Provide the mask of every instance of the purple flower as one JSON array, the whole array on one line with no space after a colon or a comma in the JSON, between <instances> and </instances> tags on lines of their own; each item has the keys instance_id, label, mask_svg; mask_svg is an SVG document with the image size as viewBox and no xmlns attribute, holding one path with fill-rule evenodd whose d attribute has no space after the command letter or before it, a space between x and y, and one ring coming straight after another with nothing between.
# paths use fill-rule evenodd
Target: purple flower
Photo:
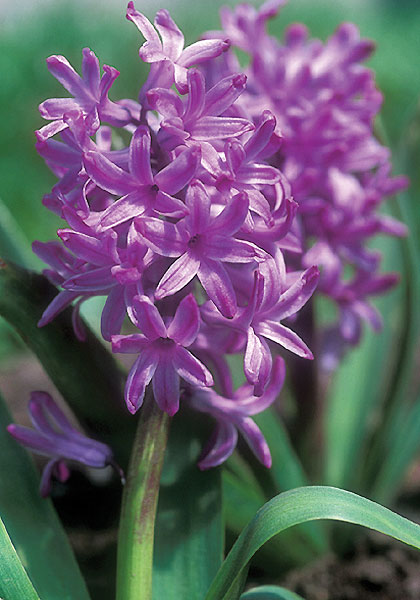
<instances>
[{"instance_id":1,"label":"purple flower","mask_svg":"<svg viewBox=\"0 0 420 600\"><path fill-rule=\"evenodd\" d=\"M29 404L29 412L34 429L12 424L7 427L8 432L21 444L37 454L51 457L44 469L41 481L40 492L44 498L51 492L52 477L56 478L63 482L70 476L66 461L80 464L95 468L103 468L111 464L122 477L122 472L116 464L110 447L102 443L87 437L74 428L65 415L49 394L41 391L31 392Z\"/></svg>"},{"instance_id":2,"label":"purple flower","mask_svg":"<svg viewBox=\"0 0 420 600\"><path fill-rule=\"evenodd\" d=\"M41 115L46 119L54 121L42 129L40 135L46 139L68 127L64 117L68 113L81 110L86 118L88 135L93 134L99 127L101 119L115 126L123 126L132 120L130 114L124 107L110 101L108 97L109 90L119 73L116 69L107 65L103 66L104 72L101 78L99 62L95 54L88 48L84 48L83 53L82 65L83 79L79 76L64 56L56 55L50 56L47 60L48 69L57 80L62 84L64 88L72 94L74 98L55 98L44 101L39 107Z\"/></svg>"},{"instance_id":3,"label":"purple flower","mask_svg":"<svg viewBox=\"0 0 420 600\"><path fill-rule=\"evenodd\" d=\"M144 62L152 63L152 69L148 80L143 88L143 92L153 87L171 87L174 81L180 93L187 93L187 68L218 56L229 48L229 42L221 39L198 41L184 49L184 36L172 19L168 11L163 8L156 13L155 28L144 15L135 10L134 3L129 1L126 17L135 24L146 40L139 52L140 57Z\"/></svg>"},{"instance_id":4,"label":"purple flower","mask_svg":"<svg viewBox=\"0 0 420 600\"><path fill-rule=\"evenodd\" d=\"M239 308L235 317L231 321L227 321L213 309L210 302L203 308L202 313L204 319L209 323L235 329L242 332L246 337L246 346L244 360L244 371L248 381L254 386L254 392L255 396L261 396L268 380L272 366L272 359L271 352L266 340L273 342L301 357L309 359L313 358L312 353L300 337L290 329L279 322L297 313L308 300L313 293L319 278L319 271L316 267L312 267L303 272L289 287L283 288L284 283L273 260L261 264L260 268L264 275L258 269L254 273L254 286L247 306Z\"/></svg>"},{"instance_id":5,"label":"purple flower","mask_svg":"<svg viewBox=\"0 0 420 600\"><path fill-rule=\"evenodd\" d=\"M90 151L84 157L84 166L91 179L101 188L111 193L122 197L107 208L101 215L100 224L101 228L105 230L125 222L141 214L149 214L155 211L166 215L181 216L187 213L184 203L173 195L184 188L195 174L200 163L201 154L199 147L188 148L179 153L173 161L154 175L151 166L151 139L149 131L146 126L139 126L131 138L129 158L129 173L118 167L101 153Z\"/></svg>"},{"instance_id":6,"label":"purple flower","mask_svg":"<svg viewBox=\"0 0 420 600\"><path fill-rule=\"evenodd\" d=\"M199 310L195 299L190 293L180 303L173 317L166 326L154 304L145 296L139 296L135 300L131 317L134 323L144 333L124 336L112 336L113 351L123 353L140 353L129 374L125 389L125 397L129 411L135 413L142 404L146 387L153 378L153 391L155 400L161 409L172 416L179 410L179 387L180 377L193 385L213 386L213 378L205 366L186 349L193 343L197 336L200 325Z\"/></svg>"},{"instance_id":7,"label":"purple flower","mask_svg":"<svg viewBox=\"0 0 420 600\"><path fill-rule=\"evenodd\" d=\"M248 212L248 200L246 194L238 194L231 199L226 207L215 217L210 216L211 201L200 181L193 181L189 187L186 198L186 204L189 210L189 215L175 224L152 218L144 218L137 221L136 225L150 247L159 254L171 257L179 257L169 268L158 284L155 295L156 299L161 299L182 289L196 275L210 298L225 317L232 318L236 312L237 304L233 286L222 262L246 263L265 258L265 253L252 244L233 237L243 223Z\"/></svg>"},{"instance_id":8,"label":"purple flower","mask_svg":"<svg viewBox=\"0 0 420 600\"><path fill-rule=\"evenodd\" d=\"M204 76L197 69L190 69L187 76L188 90L186 105L173 90L158 88L150 90L147 95L150 107L158 111L164 118L160 125L160 129L157 136L160 144L166 149L171 150L180 144L199 144L210 165L216 154L209 141L238 137L245 133L254 129L254 125L247 119L220 115L227 111L245 89L246 76L242 74L235 74L222 80L206 92Z\"/></svg>"},{"instance_id":9,"label":"purple flower","mask_svg":"<svg viewBox=\"0 0 420 600\"><path fill-rule=\"evenodd\" d=\"M222 397L213 390L195 388L188 397L190 405L196 410L209 414L217 421L217 425L201 456L198 466L202 470L217 466L224 462L232 453L237 445L238 430L243 436L253 452L263 465L270 469L271 465L271 455L267 444L260 430L251 417L263 411L275 401L283 385L285 376L285 364L282 358L278 356L274 362L270 381L262 395L258 397L253 395L252 386L244 384L229 398Z\"/></svg>"}]
</instances>

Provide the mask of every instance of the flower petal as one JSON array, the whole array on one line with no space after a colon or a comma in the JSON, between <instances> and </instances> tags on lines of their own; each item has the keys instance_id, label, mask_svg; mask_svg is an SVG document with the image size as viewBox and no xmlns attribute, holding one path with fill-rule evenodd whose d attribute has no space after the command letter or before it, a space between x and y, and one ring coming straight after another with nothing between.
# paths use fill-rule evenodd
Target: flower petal
<instances>
[{"instance_id":1,"label":"flower petal","mask_svg":"<svg viewBox=\"0 0 420 600\"><path fill-rule=\"evenodd\" d=\"M207 294L214 303L223 316L229 318L233 318L237 310L237 306L236 295L230 279L224 267L218 262L208 259L201 261L197 275Z\"/></svg>"},{"instance_id":2,"label":"flower petal","mask_svg":"<svg viewBox=\"0 0 420 600\"><path fill-rule=\"evenodd\" d=\"M187 185L194 176L200 164L201 158L201 151L198 146L194 146L183 151L167 166L158 173L154 179L157 186L170 195L177 193Z\"/></svg>"},{"instance_id":3,"label":"flower petal","mask_svg":"<svg viewBox=\"0 0 420 600\"><path fill-rule=\"evenodd\" d=\"M159 311L147 296L138 296L134 298L132 308L133 314L135 318L134 324L141 329L148 339L152 341L161 337L166 338L167 336L167 331Z\"/></svg>"},{"instance_id":4,"label":"flower petal","mask_svg":"<svg viewBox=\"0 0 420 600\"><path fill-rule=\"evenodd\" d=\"M134 364L128 376L125 387L125 398L129 411L133 414L139 409L142 404L146 387L151 380L154 374L158 364L158 357L148 349L144 349Z\"/></svg>"},{"instance_id":5,"label":"flower petal","mask_svg":"<svg viewBox=\"0 0 420 600\"><path fill-rule=\"evenodd\" d=\"M256 329L259 334L271 340L297 355L304 358L313 359L313 354L300 337L290 329L280 324L273 321L260 322Z\"/></svg>"},{"instance_id":6,"label":"flower petal","mask_svg":"<svg viewBox=\"0 0 420 600\"><path fill-rule=\"evenodd\" d=\"M192 138L199 141L201 140L205 141L217 139L225 139L231 137L237 137L248 131L252 131L254 127L252 123L246 119L233 117L205 116L200 118L189 128Z\"/></svg>"},{"instance_id":7,"label":"flower petal","mask_svg":"<svg viewBox=\"0 0 420 600\"><path fill-rule=\"evenodd\" d=\"M187 240L178 227L171 222L151 217L144 217L135 221L135 227L144 238L148 246L155 252L163 256L176 257L184 253L187 247Z\"/></svg>"},{"instance_id":8,"label":"flower petal","mask_svg":"<svg viewBox=\"0 0 420 600\"><path fill-rule=\"evenodd\" d=\"M170 360L166 360L161 357L157 368L153 377L153 388L154 398L161 410L172 416L179 410L179 398L180 394L179 383L180 379Z\"/></svg>"},{"instance_id":9,"label":"flower petal","mask_svg":"<svg viewBox=\"0 0 420 600\"><path fill-rule=\"evenodd\" d=\"M178 343L186 347L190 346L196 338L200 327L200 316L198 306L193 294L188 294L180 303L177 308L174 317L167 330L169 337Z\"/></svg>"},{"instance_id":10,"label":"flower petal","mask_svg":"<svg viewBox=\"0 0 420 600\"><path fill-rule=\"evenodd\" d=\"M133 176L117 166L101 153L93 151L89 151L83 155L83 163L87 173L92 180L101 188L113 194L122 196L134 191L139 185L137 181Z\"/></svg>"},{"instance_id":11,"label":"flower petal","mask_svg":"<svg viewBox=\"0 0 420 600\"><path fill-rule=\"evenodd\" d=\"M159 300L180 290L191 281L198 271L200 267L200 262L198 259L186 252L171 265L161 279L157 287L155 294L156 299Z\"/></svg>"},{"instance_id":12,"label":"flower petal","mask_svg":"<svg viewBox=\"0 0 420 600\"><path fill-rule=\"evenodd\" d=\"M233 452L236 446L238 434L234 425L225 422L219 421L206 446L202 454L198 463L198 466L202 471L222 464Z\"/></svg>"},{"instance_id":13,"label":"flower petal","mask_svg":"<svg viewBox=\"0 0 420 600\"><path fill-rule=\"evenodd\" d=\"M151 139L149 129L145 126L139 126L134 133L131 140L129 154L129 166L130 172L138 181L142 185L153 185L153 178L150 161L150 155Z\"/></svg>"},{"instance_id":14,"label":"flower petal","mask_svg":"<svg viewBox=\"0 0 420 600\"><path fill-rule=\"evenodd\" d=\"M174 367L180 376L191 384L196 385L209 387L214 384L212 375L204 365L187 350L181 346L177 346L173 355L173 363Z\"/></svg>"}]
</instances>

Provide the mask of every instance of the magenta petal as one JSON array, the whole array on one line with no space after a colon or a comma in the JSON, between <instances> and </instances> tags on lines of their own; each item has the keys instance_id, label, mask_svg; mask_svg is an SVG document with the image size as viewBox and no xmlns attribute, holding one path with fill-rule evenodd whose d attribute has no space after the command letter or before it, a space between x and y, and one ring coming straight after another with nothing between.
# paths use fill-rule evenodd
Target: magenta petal
<instances>
[{"instance_id":1,"label":"magenta petal","mask_svg":"<svg viewBox=\"0 0 420 600\"><path fill-rule=\"evenodd\" d=\"M247 334L247 342L244 360L244 371L247 378L250 383L254 384L258 381L258 377L262 360L263 351L261 342L259 338L252 327L249 327Z\"/></svg>"},{"instance_id":2,"label":"magenta petal","mask_svg":"<svg viewBox=\"0 0 420 600\"><path fill-rule=\"evenodd\" d=\"M102 230L105 231L140 215L153 203L153 196L148 186L139 187L137 191L132 192L121 198L112 204L103 212L99 223Z\"/></svg>"},{"instance_id":3,"label":"magenta petal","mask_svg":"<svg viewBox=\"0 0 420 600\"><path fill-rule=\"evenodd\" d=\"M183 104L180 98L173 90L162 88L156 88L148 91L147 94L147 98L151 109L156 110L165 118L172 118L180 117L183 112Z\"/></svg>"},{"instance_id":4,"label":"magenta petal","mask_svg":"<svg viewBox=\"0 0 420 600\"><path fill-rule=\"evenodd\" d=\"M245 144L245 149L247 160L250 161L256 158L262 152L269 142L276 126L276 120L273 114L266 109L263 114L263 119L254 133Z\"/></svg>"},{"instance_id":5,"label":"magenta petal","mask_svg":"<svg viewBox=\"0 0 420 600\"><path fill-rule=\"evenodd\" d=\"M184 45L184 36L166 9L161 9L157 11L154 23L162 38L163 51L171 60L176 61L182 52Z\"/></svg>"},{"instance_id":6,"label":"magenta petal","mask_svg":"<svg viewBox=\"0 0 420 600\"><path fill-rule=\"evenodd\" d=\"M251 262L258 257L262 258L264 252L252 244L244 241L231 238L216 234L206 241L206 255L209 258L226 262L243 263Z\"/></svg>"},{"instance_id":7,"label":"magenta petal","mask_svg":"<svg viewBox=\"0 0 420 600\"><path fill-rule=\"evenodd\" d=\"M112 350L114 353L135 354L141 352L146 348L149 343L145 335L141 334L133 334L129 335L112 335Z\"/></svg>"},{"instance_id":8,"label":"magenta petal","mask_svg":"<svg viewBox=\"0 0 420 600\"><path fill-rule=\"evenodd\" d=\"M200 316L197 303L193 295L189 293L180 303L175 313L174 317L167 330L168 336L175 341L183 346L188 347L193 343L197 336L200 326Z\"/></svg>"},{"instance_id":9,"label":"magenta petal","mask_svg":"<svg viewBox=\"0 0 420 600\"><path fill-rule=\"evenodd\" d=\"M245 88L247 78L245 74L238 73L227 77L221 80L208 91L206 95L204 113L209 116L217 116L221 114L230 107L243 91Z\"/></svg>"},{"instance_id":10,"label":"magenta petal","mask_svg":"<svg viewBox=\"0 0 420 600\"><path fill-rule=\"evenodd\" d=\"M177 193L189 183L194 176L200 164L201 156L201 152L199 147L195 146L185 150L181 153L167 166L158 173L155 177L155 183L165 192L171 195Z\"/></svg>"},{"instance_id":11,"label":"magenta petal","mask_svg":"<svg viewBox=\"0 0 420 600\"><path fill-rule=\"evenodd\" d=\"M273 311L278 319L284 319L298 312L306 303L312 295L318 282L319 276L319 271L317 267L313 266L306 270L296 282L283 294L281 296Z\"/></svg>"},{"instance_id":12,"label":"magenta petal","mask_svg":"<svg viewBox=\"0 0 420 600\"><path fill-rule=\"evenodd\" d=\"M136 296L134 299L132 308L136 318L135 325L141 329L148 339L152 341L161 337L166 339L167 335L167 331L161 316L157 308L150 300L147 296Z\"/></svg>"},{"instance_id":13,"label":"magenta petal","mask_svg":"<svg viewBox=\"0 0 420 600\"><path fill-rule=\"evenodd\" d=\"M248 417L241 420L237 425L252 451L261 463L268 468L271 468L272 461L270 451L267 443L260 429L252 419Z\"/></svg>"},{"instance_id":14,"label":"magenta petal","mask_svg":"<svg viewBox=\"0 0 420 600\"><path fill-rule=\"evenodd\" d=\"M280 324L273 321L266 321L258 324L257 330L259 334L277 343L297 355L309 359L313 359L313 354L307 346L298 335L288 328Z\"/></svg>"},{"instance_id":15,"label":"magenta petal","mask_svg":"<svg viewBox=\"0 0 420 600\"><path fill-rule=\"evenodd\" d=\"M210 387L214 384L213 379L211 374L205 366L187 350L181 346L176 346L173 356L173 365L179 375L184 379L194 385Z\"/></svg>"},{"instance_id":16,"label":"magenta petal","mask_svg":"<svg viewBox=\"0 0 420 600\"><path fill-rule=\"evenodd\" d=\"M73 98L52 98L46 100L39 105L39 111L42 117L46 119L62 119L64 114L77 109L78 105ZM67 127L67 124L64 126Z\"/></svg>"},{"instance_id":17,"label":"magenta petal","mask_svg":"<svg viewBox=\"0 0 420 600\"><path fill-rule=\"evenodd\" d=\"M121 286L115 286L110 292L105 303L101 317L101 332L104 339L110 342L113 335L119 334L126 314L126 306L124 296L124 288Z\"/></svg>"},{"instance_id":18,"label":"magenta petal","mask_svg":"<svg viewBox=\"0 0 420 600\"><path fill-rule=\"evenodd\" d=\"M57 233L65 245L81 259L99 266L105 266L109 265L117 258L115 255L115 250L110 243L73 230L64 229L57 232Z\"/></svg>"},{"instance_id":19,"label":"magenta petal","mask_svg":"<svg viewBox=\"0 0 420 600\"><path fill-rule=\"evenodd\" d=\"M192 280L197 273L200 266L200 261L186 252L171 265L161 279L157 287L155 294L156 299L159 300L180 290Z\"/></svg>"},{"instance_id":20,"label":"magenta petal","mask_svg":"<svg viewBox=\"0 0 420 600\"><path fill-rule=\"evenodd\" d=\"M96 56L93 51L88 48L83 48L82 73L84 81L87 85L93 97L95 97L100 83L100 70L98 58Z\"/></svg>"},{"instance_id":21,"label":"magenta petal","mask_svg":"<svg viewBox=\"0 0 420 600\"><path fill-rule=\"evenodd\" d=\"M179 410L179 397L180 396L179 383L180 378L173 366L171 361L160 358L159 364L155 372L153 379L153 388L154 398L161 410L172 416Z\"/></svg>"},{"instance_id":22,"label":"magenta petal","mask_svg":"<svg viewBox=\"0 0 420 600\"><path fill-rule=\"evenodd\" d=\"M230 423L220 421L215 429L200 458L198 465L201 470L205 470L222 464L233 452L236 446L238 434L235 426Z\"/></svg>"},{"instance_id":23,"label":"magenta petal","mask_svg":"<svg viewBox=\"0 0 420 600\"><path fill-rule=\"evenodd\" d=\"M146 40L150 42L157 47L161 47L161 42L159 38L158 34L153 26L147 18L141 13L137 11L134 7L134 3L130 1L127 7L126 18L134 23Z\"/></svg>"},{"instance_id":24,"label":"magenta petal","mask_svg":"<svg viewBox=\"0 0 420 600\"><path fill-rule=\"evenodd\" d=\"M226 236L232 235L238 231L244 222L247 215L249 206L248 197L244 191L232 197L228 204L219 215L215 218L210 227L211 231L219 233Z\"/></svg>"},{"instance_id":25,"label":"magenta petal","mask_svg":"<svg viewBox=\"0 0 420 600\"><path fill-rule=\"evenodd\" d=\"M191 224L191 228L194 233L200 233L205 230L209 222L211 201L202 183L198 180L193 180L190 184L186 196L186 204L189 210L189 220Z\"/></svg>"},{"instance_id":26,"label":"magenta petal","mask_svg":"<svg viewBox=\"0 0 420 600\"><path fill-rule=\"evenodd\" d=\"M246 119L241 118L210 116L203 116L194 123L190 128L190 132L192 137L197 140L201 140L205 141L219 139L225 139L231 137L237 137L248 131L251 131L254 127L251 122Z\"/></svg>"},{"instance_id":27,"label":"magenta petal","mask_svg":"<svg viewBox=\"0 0 420 600\"><path fill-rule=\"evenodd\" d=\"M156 195L153 207L155 211L164 215L169 216L175 218L180 218L186 215L188 211L183 201L166 193L160 190Z\"/></svg>"},{"instance_id":28,"label":"magenta petal","mask_svg":"<svg viewBox=\"0 0 420 600\"><path fill-rule=\"evenodd\" d=\"M150 133L147 127L143 126L139 126L134 133L130 142L129 159L129 167L131 174L135 176L141 185L153 185L153 177L150 162L150 154L151 140Z\"/></svg>"},{"instance_id":29,"label":"magenta petal","mask_svg":"<svg viewBox=\"0 0 420 600\"><path fill-rule=\"evenodd\" d=\"M245 157L245 152L241 143L237 140L232 140L228 141L225 145L225 154L227 163L230 171L233 176L239 169Z\"/></svg>"},{"instance_id":30,"label":"magenta petal","mask_svg":"<svg viewBox=\"0 0 420 600\"><path fill-rule=\"evenodd\" d=\"M201 115L204 107L205 91L205 80L203 75L196 69L189 70L187 75L188 87L188 97L184 117L184 122L187 123L196 119Z\"/></svg>"},{"instance_id":31,"label":"magenta petal","mask_svg":"<svg viewBox=\"0 0 420 600\"><path fill-rule=\"evenodd\" d=\"M38 323L38 327L42 327L51 322L55 317L72 303L78 296L79 292L62 291L58 293L50 303L43 313Z\"/></svg>"},{"instance_id":32,"label":"magenta petal","mask_svg":"<svg viewBox=\"0 0 420 600\"><path fill-rule=\"evenodd\" d=\"M218 262L209 259L205 261L202 259L198 273L198 277L208 296L214 303L223 316L229 318L233 318L237 310L237 304L235 292L230 279L224 267Z\"/></svg>"},{"instance_id":33,"label":"magenta petal","mask_svg":"<svg viewBox=\"0 0 420 600\"><path fill-rule=\"evenodd\" d=\"M148 246L155 252L164 256L175 257L179 256L184 253L187 247L187 241L186 236L182 235L178 227L172 223L151 217L144 217L135 221L135 227L145 239Z\"/></svg>"},{"instance_id":34,"label":"magenta petal","mask_svg":"<svg viewBox=\"0 0 420 600\"><path fill-rule=\"evenodd\" d=\"M62 287L68 290L73 291L85 292L87 291L91 292L105 290L114 285L114 280L112 276L110 266L106 266L104 267L96 268L71 277L63 282Z\"/></svg>"},{"instance_id":35,"label":"magenta petal","mask_svg":"<svg viewBox=\"0 0 420 600\"><path fill-rule=\"evenodd\" d=\"M144 349L134 364L128 376L125 388L125 398L129 411L133 414L139 409L142 404L146 387L151 380L154 374L158 364L158 359L156 355L148 349Z\"/></svg>"},{"instance_id":36,"label":"magenta petal","mask_svg":"<svg viewBox=\"0 0 420 600\"><path fill-rule=\"evenodd\" d=\"M125 195L135 190L139 185L132 175L117 166L101 153L93 151L90 151L83 155L83 163L87 173L92 180L101 188L113 194L120 195Z\"/></svg>"},{"instance_id":37,"label":"magenta petal","mask_svg":"<svg viewBox=\"0 0 420 600\"><path fill-rule=\"evenodd\" d=\"M238 180L242 183L250 184L254 185L259 184L274 184L281 180L280 172L275 168L268 165L254 163L242 168L238 176Z\"/></svg>"},{"instance_id":38,"label":"magenta petal","mask_svg":"<svg viewBox=\"0 0 420 600\"><path fill-rule=\"evenodd\" d=\"M66 58L60 55L52 55L46 60L48 69L53 76L59 81L61 85L75 97L79 96L84 97L86 96L85 86L80 76L76 72L67 60Z\"/></svg>"},{"instance_id":39,"label":"magenta petal","mask_svg":"<svg viewBox=\"0 0 420 600\"><path fill-rule=\"evenodd\" d=\"M228 41L214 39L216 40L201 40L185 48L178 59L178 64L184 67L188 67L218 56L230 46Z\"/></svg>"}]
</instances>

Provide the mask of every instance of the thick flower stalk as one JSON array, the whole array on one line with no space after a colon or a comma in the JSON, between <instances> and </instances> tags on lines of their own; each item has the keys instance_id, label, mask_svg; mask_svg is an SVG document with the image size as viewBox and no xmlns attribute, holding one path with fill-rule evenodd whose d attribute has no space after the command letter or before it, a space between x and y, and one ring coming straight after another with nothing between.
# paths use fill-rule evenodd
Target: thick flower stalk
<instances>
[{"instance_id":1,"label":"thick flower stalk","mask_svg":"<svg viewBox=\"0 0 420 600\"><path fill-rule=\"evenodd\" d=\"M48 68L73 97L44 101L40 113L52 122L37 133L37 148L59 180L43 203L65 220L58 234L61 242L34 243L34 251L50 265L45 274L61 289L38 323L43 326L68 305L73 304L76 335L83 339L79 305L93 296L106 297L101 321L103 338L112 342L112 351L136 355L125 389L126 404L133 414L141 407L147 385L151 384L157 405L172 416L184 401L216 420L216 432L199 465L203 468L219 464L233 451L239 430L263 464L269 466L269 451L251 416L269 405L282 387L285 366L277 354L293 353L302 359L313 359L312 351L293 329L293 322L313 294L322 269L320 289L336 301L342 311L336 337L354 343L360 335L361 318L378 326L378 319L367 300L393 283L394 277L378 275L379 256L366 248L366 240L378 232L403 235L403 226L375 211L383 198L404 184L389 177L389 153L373 138L372 123L381 101L369 71L358 63L372 48L345 24L326 45L308 41L301 27L290 29L284 46L266 34L266 20L275 14L282 1L270 1L259 10L243 5L234 11L223 11L223 30L184 48L184 36L165 9L157 12L154 25L129 2L127 16L145 39L138 56L152 67L137 99L113 100L107 96L118 71L105 65L102 77L95 54L84 49L81 78L62 56L48 59ZM242 354L247 383L236 392L232 390L226 358L231 354ZM244 74L229 47L233 44L250 53L252 61ZM343 280L343 271L349 262L355 269L354 280ZM115 146L117 130L123 130L126 147ZM127 334L120 333L126 316L133 329Z\"/></svg>"}]
</instances>

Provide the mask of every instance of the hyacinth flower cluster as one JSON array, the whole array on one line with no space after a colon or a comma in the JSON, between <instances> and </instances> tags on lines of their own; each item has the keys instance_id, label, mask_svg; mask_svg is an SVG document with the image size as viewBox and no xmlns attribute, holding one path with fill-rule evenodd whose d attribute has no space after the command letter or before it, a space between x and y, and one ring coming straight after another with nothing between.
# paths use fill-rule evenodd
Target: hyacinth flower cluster
<instances>
[{"instance_id":1,"label":"hyacinth flower cluster","mask_svg":"<svg viewBox=\"0 0 420 600\"><path fill-rule=\"evenodd\" d=\"M274 114L282 137L282 145L269 162L282 171L290 183L294 199L299 205L296 225L300 228L303 254L297 256L297 262L305 267L315 264L322 270L318 291L332 300L339 310L339 319L326 334L325 365L335 366L344 346L357 344L360 339L362 321L366 322L377 331L381 326L381 317L370 303L370 298L391 288L398 280L397 274L380 274L381 254L369 247L370 239L377 234L404 236L407 230L401 223L377 211L385 198L403 189L407 184L405 177L391 177L390 152L374 137L374 121L382 102L382 95L376 88L373 72L362 64L373 52L373 42L361 38L356 25L343 23L325 43L309 38L307 28L301 24L292 24L286 31L282 42L267 33L267 21L278 13L285 0L270 0L258 8L242 4L233 9L225 8L221 11L222 31L208 33L206 37L225 35L231 40L231 49L215 62L203 66L210 80L237 71L238 63L234 50L238 48L248 54L247 87L235 105L233 114L248 118L253 122L258 121L261 105Z\"/></svg>"},{"instance_id":2,"label":"hyacinth flower cluster","mask_svg":"<svg viewBox=\"0 0 420 600\"><path fill-rule=\"evenodd\" d=\"M274 15L282 2L270 1L258 11L246 5L222 14L223 32L208 34L205 39L186 47L183 35L166 10L159 10L153 24L129 2L126 16L146 40L139 49L140 59L152 66L137 99L110 100L108 94L119 71L104 64L102 76L98 59L90 49L83 50L81 77L61 55L48 58L48 68L72 97L43 101L39 111L50 122L37 132L37 150L59 180L43 203L66 223L58 232L59 242L34 242L33 251L50 266L44 273L61 289L42 315L40 327L72 304L75 335L84 340L80 304L95 296L106 297L101 317L102 338L112 343L112 351L136 356L124 389L128 409L134 414L141 406L149 383L158 406L172 416L178 411L180 400L213 417L217 425L199 464L204 469L220 464L234 449L239 431L262 463L270 466L269 449L252 417L274 401L284 382L283 349L305 359L313 359L311 350L293 329L293 322L315 291L322 268L320 290L338 303L342 315L335 335L353 343L359 338L361 317L376 325L379 319L367 301L369 295L383 291L396 281L394 275L378 275L379 256L365 247L366 239L379 232L403 235L403 226L374 212L384 196L403 186L403 181L389 178L389 154L372 136L372 121L381 101L369 71L357 63L369 50L354 30L344 25L326 45L307 41L300 28L290 30L284 46L265 33L266 20ZM234 392L227 360L230 354L242 354L246 384ZM251 64L244 74L232 51L232 43L251 54ZM344 281L342 275L347 262L355 268L354 280ZM124 321L128 318L134 333L121 334Z\"/></svg>"}]
</instances>

